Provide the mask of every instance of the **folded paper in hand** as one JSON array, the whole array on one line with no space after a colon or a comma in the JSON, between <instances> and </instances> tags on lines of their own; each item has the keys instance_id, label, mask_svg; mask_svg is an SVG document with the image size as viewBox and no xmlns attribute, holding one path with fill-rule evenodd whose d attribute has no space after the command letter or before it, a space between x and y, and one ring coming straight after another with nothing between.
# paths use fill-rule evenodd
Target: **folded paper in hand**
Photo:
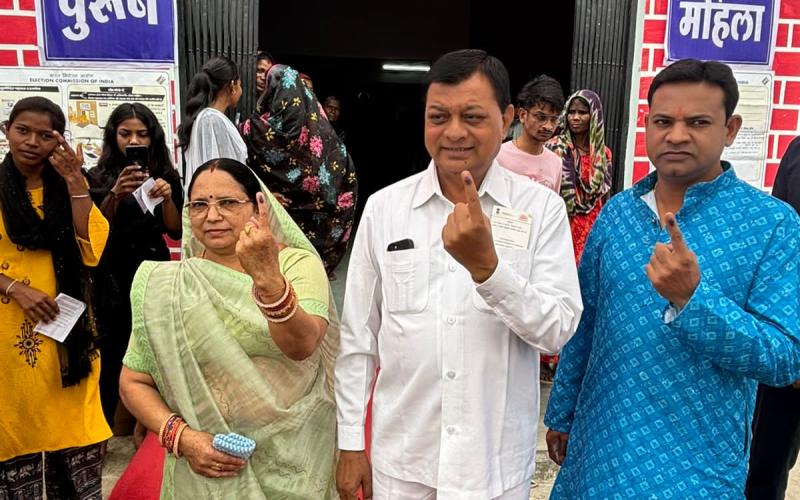
<instances>
[{"instance_id":1,"label":"folded paper in hand","mask_svg":"<svg viewBox=\"0 0 800 500\"><path fill-rule=\"evenodd\" d=\"M40 321L34 328L35 331L55 340L63 343L80 317L86 309L86 304L81 301L60 292L54 299L59 308L59 312L54 321L46 324Z\"/></svg>"},{"instance_id":2,"label":"folded paper in hand","mask_svg":"<svg viewBox=\"0 0 800 500\"><path fill-rule=\"evenodd\" d=\"M132 193L144 214L149 211L149 212L154 215L154 210L156 206L164 201L162 197L150 197L149 193L155 185L155 180L152 178L148 178L143 184Z\"/></svg>"}]
</instances>

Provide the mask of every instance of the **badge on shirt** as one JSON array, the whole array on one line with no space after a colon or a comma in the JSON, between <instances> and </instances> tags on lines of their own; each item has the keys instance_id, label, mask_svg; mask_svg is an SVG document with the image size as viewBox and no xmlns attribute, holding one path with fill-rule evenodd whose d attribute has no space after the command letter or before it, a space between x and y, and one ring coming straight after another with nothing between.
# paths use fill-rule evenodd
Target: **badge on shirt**
<instances>
[{"instance_id":1,"label":"badge on shirt","mask_svg":"<svg viewBox=\"0 0 800 500\"><path fill-rule=\"evenodd\" d=\"M499 206L495 206L492 211L491 222L493 239L495 245L502 248L519 249L527 249L531 231L532 219L531 215L525 212Z\"/></svg>"}]
</instances>

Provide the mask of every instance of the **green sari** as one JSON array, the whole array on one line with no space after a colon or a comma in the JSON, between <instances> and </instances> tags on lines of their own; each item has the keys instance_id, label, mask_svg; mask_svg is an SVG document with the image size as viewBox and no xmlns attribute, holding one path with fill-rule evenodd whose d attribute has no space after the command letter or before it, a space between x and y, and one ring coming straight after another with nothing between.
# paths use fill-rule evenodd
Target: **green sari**
<instances>
[{"instance_id":1,"label":"green sari","mask_svg":"<svg viewBox=\"0 0 800 500\"><path fill-rule=\"evenodd\" d=\"M194 474L186 460L167 456L160 498L221 499L336 499L334 476L336 456L336 420L333 393L333 366L338 346L338 321L325 270L314 249L282 207L262 186L271 206L270 226L277 239L288 246L279 255L281 273L293 284L303 311L327 319L329 326L323 342L311 357L299 362L288 359L270 337L268 324L250 296L252 281L248 275L198 257L202 248L193 236L184 208L183 262L144 262L138 271L131 290L133 332L124 363L131 370L151 374L165 403L194 429L213 434L235 432L254 439L258 444L245 469L235 478L213 479Z\"/></svg>"}]
</instances>

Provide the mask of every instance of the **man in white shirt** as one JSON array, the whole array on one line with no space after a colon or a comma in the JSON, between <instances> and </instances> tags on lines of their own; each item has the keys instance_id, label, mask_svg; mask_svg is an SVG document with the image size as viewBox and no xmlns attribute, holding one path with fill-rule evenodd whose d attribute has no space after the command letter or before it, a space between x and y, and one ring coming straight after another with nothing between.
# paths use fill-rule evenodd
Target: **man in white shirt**
<instances>
[{"instance_id":1,"label":"man in white shirt","mask_svg":"<svg viewBox=\"0 0 800 500\"><path fill-rule=\"evenodd\" d=\"M562 199L552 191L503 168L494 161L513 116L507 71L500 61L480 50L463 50L444 55L432 67L427 76L425 145L433 160L427 170L381 190L367 201L349 263L336 381L340 457L336 482L342 499L355 499L358 488L363 487L366 498L384 499L527 500L534 463L539 402L538 384L539 352L557 352L574 333L582 308L567 216ZM374 380L371 466L365 451L364 422Z\"/></svg>"}]
</instances>

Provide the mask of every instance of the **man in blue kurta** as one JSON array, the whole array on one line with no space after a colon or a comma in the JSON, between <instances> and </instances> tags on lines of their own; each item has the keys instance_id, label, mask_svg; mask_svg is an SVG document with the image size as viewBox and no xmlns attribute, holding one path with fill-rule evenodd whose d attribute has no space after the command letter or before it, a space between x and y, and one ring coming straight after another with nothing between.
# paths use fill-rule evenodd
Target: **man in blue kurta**
<instances>
[{"instance_id":1,"label":"man in blue kurta","mask_svg":"<svg viewBox=\"0 0 800 500\"><path fill-rule=\"evenodd\" d=\"M742 118L733 114L739 94L731 69L720 63L685 60L666 68L653 80L648 97L650 112L646 124L647 153L657 171L614 198L604 207L588 239L579 272L585 310L576 334L563 351L545 418L550 457L562 465L551 498L742 498L746 476L756 383L785 386L800 378L800 268L800 220L790 207L739 180L730 164L719 160L725 147L733 144Z\"/></svg>"}]
</instances>

